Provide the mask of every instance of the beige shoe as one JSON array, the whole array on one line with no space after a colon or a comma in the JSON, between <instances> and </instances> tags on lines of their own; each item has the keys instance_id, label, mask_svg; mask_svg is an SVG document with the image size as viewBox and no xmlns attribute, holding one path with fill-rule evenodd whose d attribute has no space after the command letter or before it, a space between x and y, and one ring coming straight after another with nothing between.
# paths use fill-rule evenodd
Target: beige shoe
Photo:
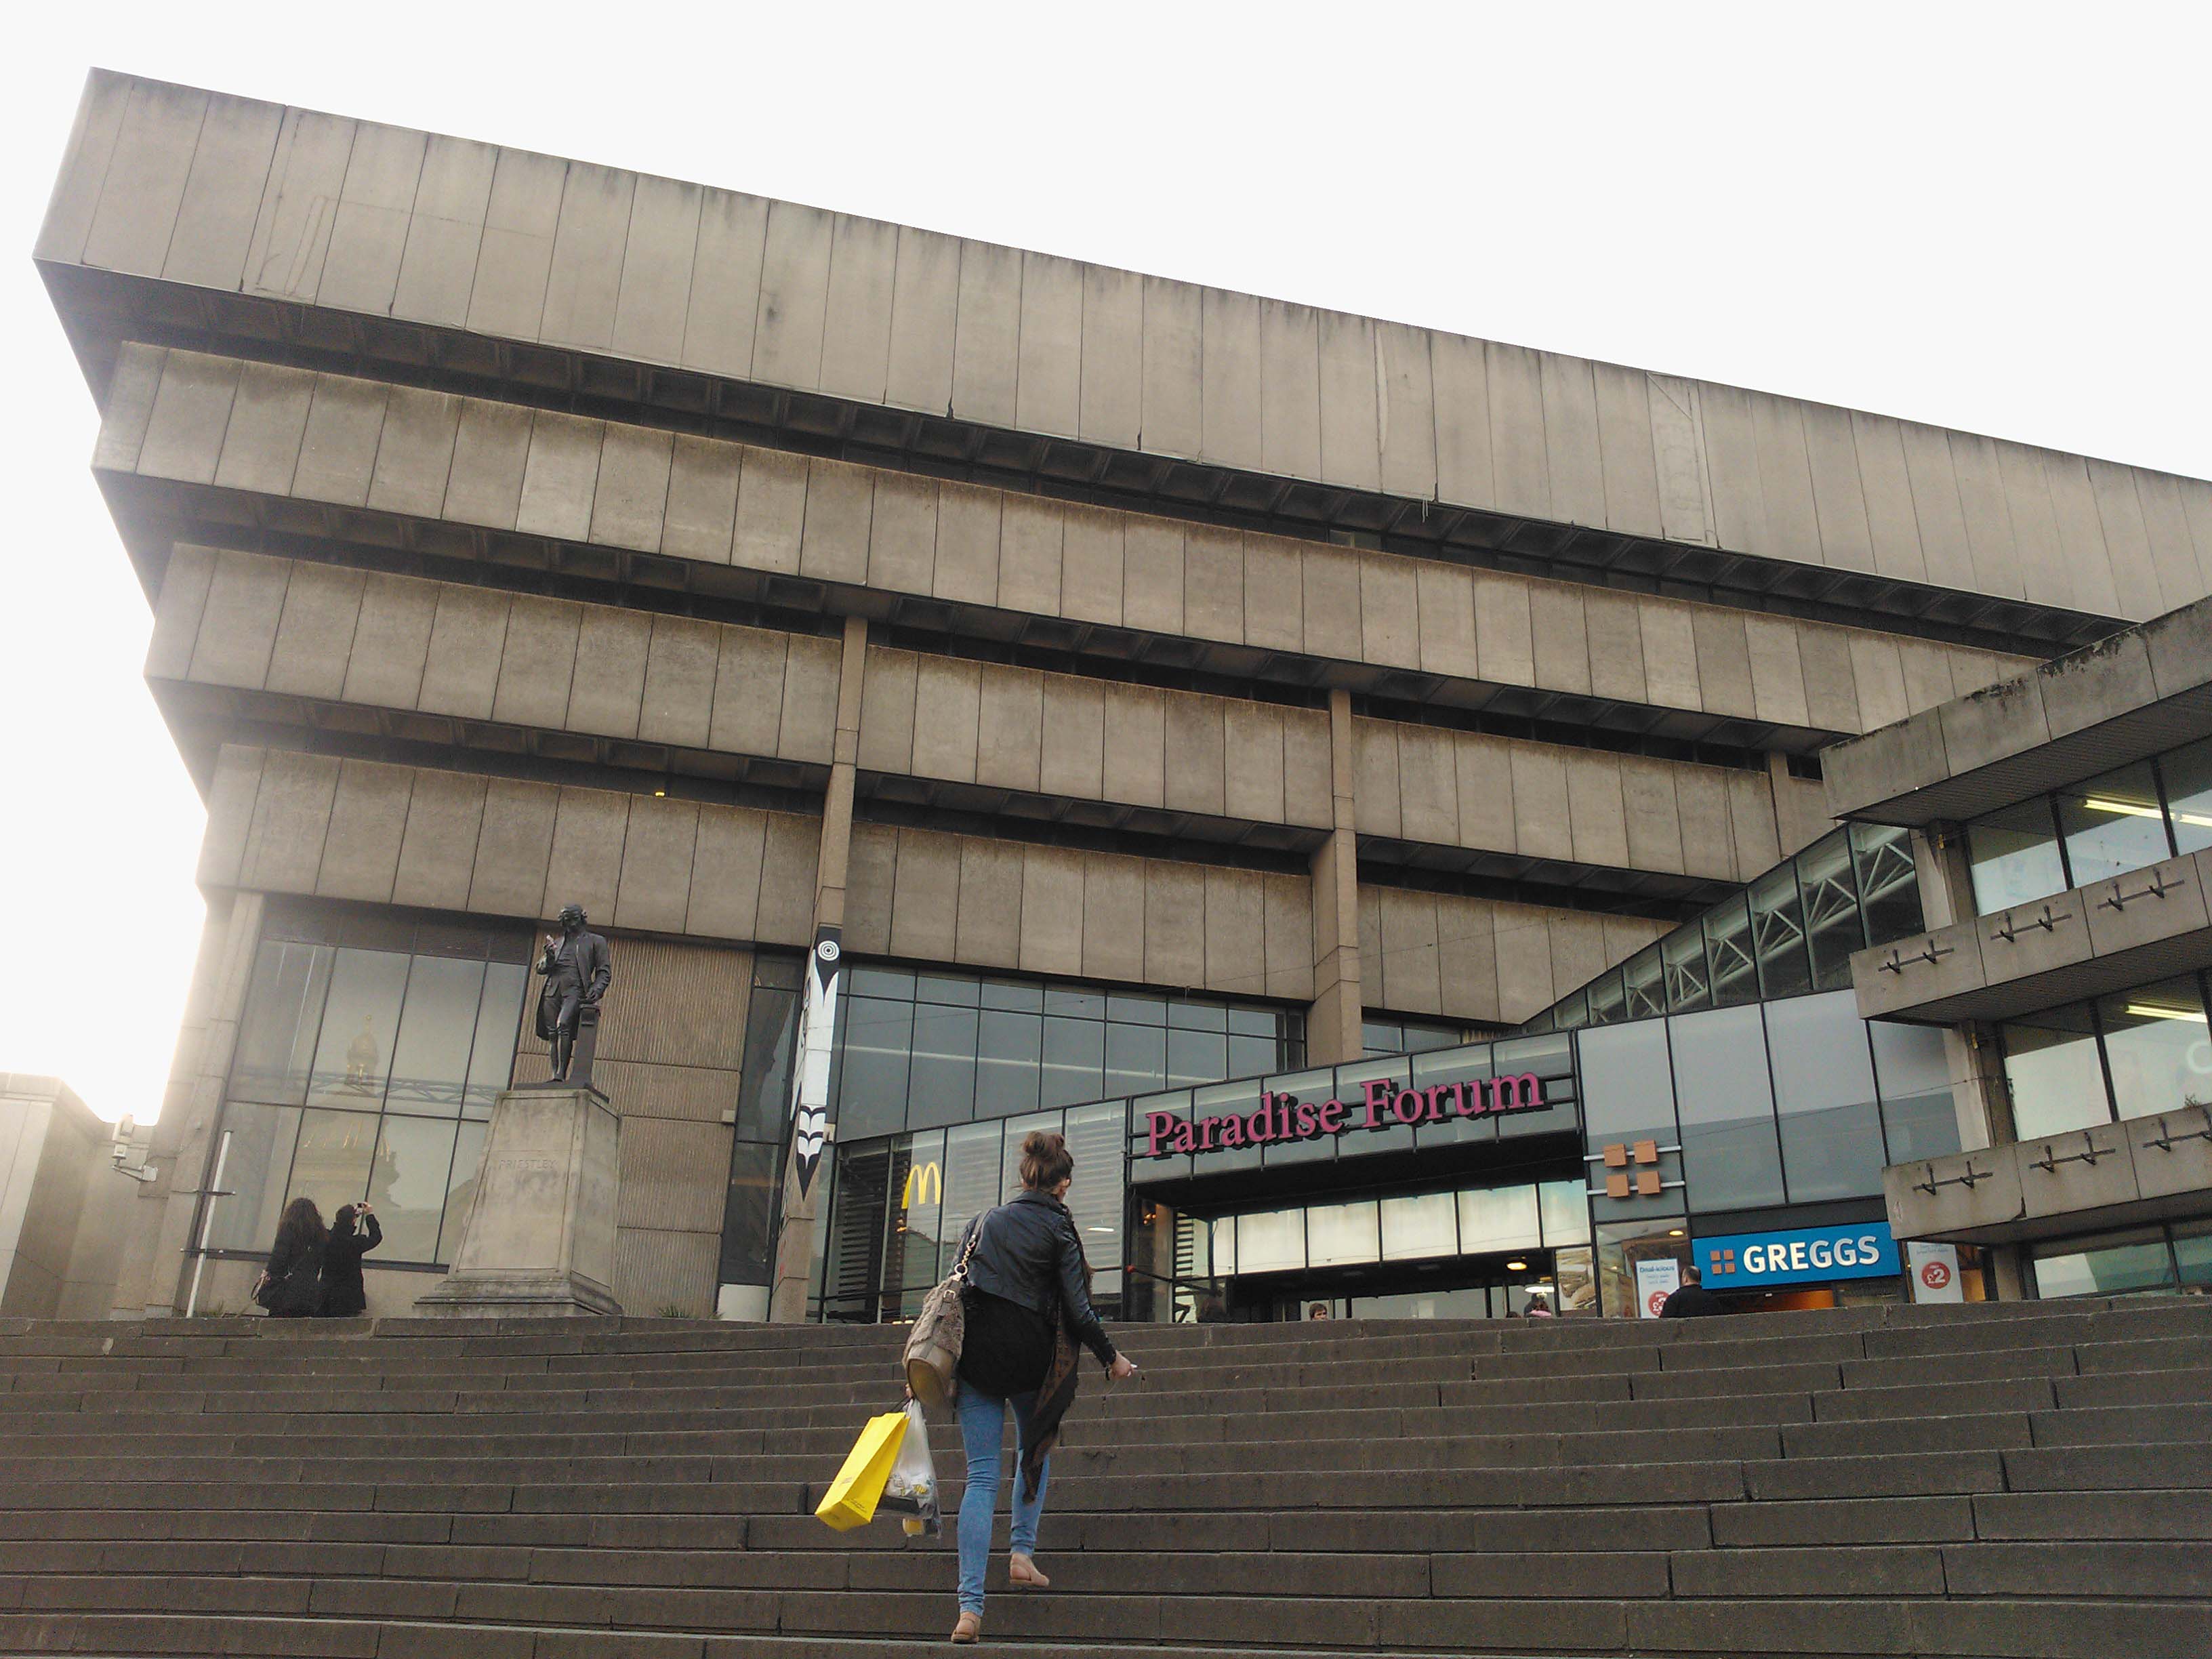
<instances>
[{"instance_id":1,"label":"beige shoe","mask_svg":"<svg viewBox=\"0 0 2212 1659\"><path fill-rule=\"evenodd\" d=\"M981 1621L980 1614L963 1611L959 1615L950 1638L954 1644L974 1644L979 1642Z\"/></svg>"},{"instance_id":2,"label":"beige shoe","mask_svg":"<svg viewBox=\"0 0 2212 1659\"><path fill-rule=\"evenodd\" d=\"M1011 1584L1044 1590L1050 1587L1050 1580L1038 1571L1030 1557L1016 1554L1009 1557L1008 1577Z\"/></svg>"}]
</instances>

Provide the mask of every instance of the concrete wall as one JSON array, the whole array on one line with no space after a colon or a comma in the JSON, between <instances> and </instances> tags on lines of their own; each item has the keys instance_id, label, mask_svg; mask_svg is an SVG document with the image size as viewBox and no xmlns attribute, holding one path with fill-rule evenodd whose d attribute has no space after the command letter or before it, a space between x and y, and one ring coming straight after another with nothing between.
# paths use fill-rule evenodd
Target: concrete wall
<instances>
[{"instance_id":1,"label":"concrete wall","mask_svg":"<svg viewBox=\"0 0 2212 1659\"><path fill-rule=\"evenodd\" d=\"M1255 472L2140 619L2212 592L2212 484L1841 409L1186 284L579 162L95 71L88 83L35 252L43 260L691 371ZM570 521L580 508L574 491L555 491Z\"/></svg>"},{"instance_id":2,"label":"concrete wall","mask_svg":"<svg viewBox=\"0 0 2212 1659\"><path fill-rule=\"evenodd\" d=\"M812 580L864 593L942 602L1312 659L1378 676L1399 670L1844 735L1874 729L2018 672L2027 659L1884 634L1064 503L775 451L236 360L130 344L119 362L94 463L101 473L263 497L393 519L386 538L404 540L414 517L481 532L582 543Z\"/></svg>"},{"instance_id":3,"label":"concrete wall","mask_svg":"<svg viewBox=\"0 0 2212 1659\"><path fill-rule=\"evenodd\" d=\"M78 1252L87 1223L88 1199L107 1196L95 1182L111 1182L118 1189L131 1183L106 1169L112 1132L58 1079L0 1073L0 1314L42 1317L81 1316L88 1301L106 1314L105 1295L82 1279L100 1268L97 1251Z\"/></svg>"}]
</instances>

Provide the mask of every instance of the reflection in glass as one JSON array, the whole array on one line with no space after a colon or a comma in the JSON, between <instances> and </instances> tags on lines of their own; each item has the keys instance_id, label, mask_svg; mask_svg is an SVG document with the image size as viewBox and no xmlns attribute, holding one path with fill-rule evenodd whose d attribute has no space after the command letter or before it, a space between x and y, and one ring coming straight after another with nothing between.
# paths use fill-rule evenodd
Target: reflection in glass
<instances>
[{"instance_id":1,"label":"reflection in glass","mask_svg":"<svg viewBox=\"0 0 2212 1659\"><path fill-rule=\"evenodd\" d=\"M2187 1104L2212 1102L2212 1036L2209 1036L2205 1006L2194 980L2180 979L2102 999L2098 1006L2110 1079L2118 1117L2127 1119L2177 1110Z\"/></svg>"},{"instance_id":2,"label":"reflection in glass","mask_svg":"<svg viewBox=\"0 0 2212 1659\"><path fill-rule=\"evenodd\" d=\"M1834 833L1806 850L1797 860L1801 888L1804 898L1806 930L1813 962L1813 987L1816 989L1838 989L1850 987L1849 956L1866 944L1848 840L1843 834Z\"/></svg>"},{"instance_id":3,"label":"reflection in glass","mask_svg":"<svg viewBox=\"0 0 2212 1659\"><path fill-rule=\"evenodd\" d=\"M718 1274L719 1284L762 1285L771 1283L771 1245L769 1226L775 1194L781 1172L781 1149L774 1144L741 1141L733 1145Z\"/></svg>"},{"instance_id":4,"label":"reflection in glass","mask_svg":"<svg viewBox=\"0 0 2212 1659\"><path fill-rule=\"evenodd\" d=\"M2166 754L2160 762L2172 835L2179 852L2185 854L2212 847L2212 738Z\"/></svg>"},{"instance_id":5,"label":"reflection in glass","mask_svg":"<svg viewBox=\"0 0 2212 1659\"><path fill-rule=\"evenodd\" d=\"M1313 1206L1306 1211L1308 1266L1314 1267L1375 1262L1380 1255L1376 1201L1372 1200Z\"/></svg>"},{"instance_id":6,"label":"reflection in glass","mask_svg":"<svg viewBox=\"0 0 2212 1659\"><path fill-rule=\"evenodd\" d=\"M469 1062L463 1115L489 1117L495 1096L511 1083L521 1012L530 971L521 964L494 962L487 965Z\"/></svg>"},{"instance_id":7,"label":"reflection in glass","mask_svg":"<svg viewBox=\"0 0 2212 1659\"><path fill-rule=\"evenodd\" d=\"M1702 1207L1747 1208L1784 1202L1784 1194L1759 1006L1674 1018L1668 1021L1686 1176Z\"/></svg>"},{"instance_id":8,"label":"reflection in glass","mask_svg":"<svg viewBox=\"0 0 2212 1659\"><path fill-rule=\"evenodd\" d=\"M745 1040L739 1084L735 1136L739 1142L780 1140L792 1107L792 1071L802 990L758 982L763 958L756 963L756 982L747 1015Z\"/></svg>"},{"instance_id":9,"label":"reflection in glass","mask_svg":"<svg viewBox=\"0 0 2212 1659\"><path fill-rule=\"evenodd\" d=\"M1636 1279L1637 1264L1646 1260L1672 1259L1679 1267L1689 1265L1691 1257L1685 1221L1678 1216L1625 1224L1600 1225L1595 1231L1596 1275L1601 1310L1607 1317L1651 1316L1652 1310L1641 1306Z\"/></svg>"},{"instance_id":10,"label":"reflection in glass","mask_svg":"<svg viewBox=\"0 0 2212 1659\"><path fill-rule=\"evenodd\" d=\"M2174 1282L2173 1266L2163 1234L2148 1230L2136 1233L2114 1235L2086 1249L2078 1243L2037 1247L2033 1253L2037 1291L2041 1298L2051 1299L2087 1295L2107 1295L2171 1287Z\"/></svg>"},{"instance_id":11,"label":"reflection in glass","mask_svg":"<svg viewBox=\"0 0 2212 1659\"><path fill-rule=\"evenodd\" d=\"M456 1114L461 1103L483 998L485 964L481 961L424 956L415 959L407 980L405 1000L398 1024L386 1109L415 1113ZM427 1244L434 1247L434 1215Z\"/></svg>"},{"instance_id":12,"label":"reflection in glass","mask_svg":"<svg viewBox=\"0 0 2212 1659\"><path fill-rule=\"evenodd\" d=\"M2079 887L2162 861L2172 855L2151 764L2145 762L2116 770L2058 794L2058 809L2071 886Z\"/></svg>"},{"instance_id":13,"label":"reflection in glass","mask_svg":"<svg viewBox=\"0 0 2212 1659\"><path fill-rule=\"evenodd\" d=\"M839 1133L842 1139L860 1139L897 1132L903 1126L915 1011L912 1003L854 995L842 1000L841 1070L837 1091Z\"/></svg>"},{"instance_id":14,"label":"reflection in glass","mask_svg":"<svg viewBox=\"0 0 2212 1659\"><path fill-rule=\"evenodd\" d=\"M1394 1261L1449 1256L1457 1254L1457 1195L1449 1192L1382 1199L1380 1205L1381 1252L1382 1260Z\"/></svg>"},{"instance_id":15,"label":"reflection in glass","mask_svg":"<svg viewBox=\"0 0 2212 1659\"><path fill-rule=\"evenodd\" d=\"M1882 1127L1865 1024L1858 1017L1853 993L1839 992L1774 1003L1765 1009L1774 1091L1790 1198L1796 1203L1881 1194L1885 1157Z\"/></svg>"},{"instance_id":16,"label":"reflection in glass","mask_svg":"<svg viewBox=\"0 0 2212 1659\"><path fill-rule=\"evenodd\" d=\"M1578 1178L1569 1181L1540 1183L1538 1188L1542 1241L1547 1249L1565 1244L1586 1243L1589 1238L1589 1212L1584 1180Z\"/></svg>"},{"instance_id":17,"label":"reflection in glass","mask_svg":"<svg viewBox=\"0 0 2212 1659\"><path fill-rule=\"evenodd\" d=\"M480 1121L465 1121L459 1124L436 1255L431 1260L449 1264L459 1245L477 1185L489 1125Z\"/></svg>"},{"instance_id":18,"label":"reflection in glass","mask_svg":"<svg viewBox=\"0 0 2212 1659\"><path fill-rule=\"evenodd\" d=\"M2068 886L2049 800L2039 797L1979 819L1968 826L1967 839L1971 873L1978 914L1988 915L2063 891Z\"/></svg>"},{"instance_id":19,"label":"reflection in glass","mask_svg":"<svg viewBox=\"0 0 2212 1659\"><path fill-rule=\"evenodd\" d=\"M1889 1163L1900 1164L1947 1156L1961 1150L1957 1117L1942 1030L1873 1020L1867 1024L1873 1045Z\"/></svg>"},{"instance_id":20,"label":"reflection in glass","mask_svg":"<svg viewBox=\"0 0 2212 1659\"><path fill-rule=\"evenodd\" d=\"M2212 1223L2197 1222L2174 1228L2173 1245L2180 1282L2186 1285L2212 1285Z\"/></svg>"},{"instance_id":21,"label":"reflection in glass","mask_svg":"<svg viewBox=\"0 0 2212 1659\"><path fill-rule=\"evenodd\" d=\"M1811 988L1811 970L1796 863L1792 860L1768 872L1753 884L1750 894L1753 942L1763 994L1771 999L1796 995Z\"/></svg>"},{"instance_id":22,"label":"reflection in glass","mask_svg":"<svg viewBox=\"0 0 2212 1659\"><path fill-rule=\"evenodd\" d=\"M386 1116L372 1164L368 1195L374 1206L386 1238L376 1256L387 1261L433 1261L435 1258L440 1225L450 1186L457 1128L456 1120Z\"/></svg>"},{"instance_id":23,"label":"reflection in glass","mask_svg":"<svg viewBox=\"0 0 2212 1659\"><path fill-rule=\"evenodd\" d=\"M2102 1073L2086 1006L2075 1005L2002 1025L2001 1032L2016 1139L2025 1141L2106 1122L2112 1118Z\"/></svg>"},{"instance_id":24,"label":"reflection in glass","mask_svg":"<svg viewBox=\"0 0 2212 1659\"><path fill-rule=\"evenodd\" d=\"M248 999L240 1029L231 1085L233 1098L295 1105L304 1099L335 952L327 946L264 940L258 948Z\"/></svg>"},{"instance_id":25,"label":"reflection in glass","mask_svg":"<svg viewBox=\"0 0 2212 1659\"><path fill-rule=\"evenodd\" d=\"M1540 1240L1538 1194L1534 1185L1466 1189L1458 1194L1459 1223L1462 1255L1473 1255L1539 1246Z\"/></svg>"},{"instance_id":26,"label":"reflection in glass","mask_svg":"<svg viewBox=\"0 0 2212 1659\"><path fill-rule=\"evenodd\" d=\"M366 1193L379 1125L378 1117L352 1112L309 1109L302 1118L287 1201L302 1195L313 1199L326 1223L340 1205L358 1201Z\"/></svg>"},{"instance_id":27,"label":"reflection in glass","mask_svg":"<svg viewBox=\"0 0 2212 1659\"><path fill-rule=\"evenodd\" d=\"M342 950L337 953L310 1084L308 1104L372 1112L378 1109L386 1090L410 963L408 955L392 952Z\"/></svg>"},{"instance_id":28,"label":"reflection in glass","mask_svg":"<svg viewBox=\"0 0 2212 1659\"><path fill-rule=\"evenodd\" d=\"M221 1184L233 1196L210 1200L216 1206L209 1242L210 1249L265 1252L273 1246L276 1228L283 1206L301 1117L300 1109L233 1101L225 1109L222 1127L232 1135Z\"/></svg>"}]
</instances>

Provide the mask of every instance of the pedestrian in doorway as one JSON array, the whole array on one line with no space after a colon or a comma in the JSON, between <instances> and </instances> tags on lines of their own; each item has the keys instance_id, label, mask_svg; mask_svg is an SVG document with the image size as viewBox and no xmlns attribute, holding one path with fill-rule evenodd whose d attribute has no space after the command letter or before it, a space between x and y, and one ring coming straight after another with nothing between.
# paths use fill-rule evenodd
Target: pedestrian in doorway
<instances>
[{"instance_id":1,"label":"pedestrian in doorway","mask_svg":"<svg viewBox=\"0 0 2212 1659\"><path fill-rule=\"evenodd\" d=\"M1666 1298L1659 1316L1662 1320L1719 1316L1726 1311L1724 1304L1702 1286L1700 1271L1694 1267L1686 1267L1681 1270L1680 1286Z\"/></svg>"},{"instance_id":2,"label":"pedestrian in doorway","mask_svg":"<svg viewBox=\"0 0 2212 1659\"><path fill-rule=\"evenodd\" d=\"M1327 1303L1316 1302L1310 1306L1307 1316L1309 1321L1329 1321L1333 1316L1330 1306Z\"/></svg>"},{"instance_id":3,"label":"pedestrian in doorway","mask_svg":"<svg viewBox=\"0 0 2212 1659\"><path fill-rule=\"evenodd\" d=\"M318 1316L324 1317L352 1317L366 1312L366 1301L362 1261L365 1254L380 1246L383 1236L372 1205L365 1202L341 1206L333 1218L321 1266L322 1301Z\"/></svg>"},{"instance_id":4,"label":"pedestrian in doorway","mask_svg":"<svg viewBox=\"0 0 2212 1659\"><path fill-rule=\"evenodd\" d=\"M973 1239L965 1297L965 1332L957 1368L957 1412L966 1462L966 1480L958 1518L958 1616L951 1640L972 1644L980 1638L991 1535L1001 1473L1003 1431L1010 1407L1016 1421L1019 1458L1013 1502L1008 1573L1009 1584L1038 1589L1049 1588L1034 1559L1051 1454L1077 1387L1077 1344L1090 1349L1115 1381L1135 1376L1137 1367L1112 1346L1089 1299L1090 1270L1066 1200L1074 1165L1062 1134L1035 1130L1023 1142L1019 1168L1021 1189L1010 1201L977 1217L963 1234L963 1252Z\"/></svg>"},{"instance_id":5,"label":"pedestrian in doorway","mask_svg":"<svg viewBox=\"0 0 2212 1659\"><path fill-rule=\"evenodd\" d=\"M1552 1320L1555 1315L1546 1297L1540 1292L1532 1296L1524 1311L1524 1318Z\"/></svg>"},{"instance_id":6,"label":"pedestrian in doorway","mask_svg":"<svg viewBox=\"0 0 2212 1659\"><path fill-rule=\"evenodd\" d=\"M254 1299L274 1318L313 1317L322 1305L321 1270L329 1233L313 1201L304 1196L294 1200L283 1213L270 1257L254 1291Z\"/></svg>"}]
</instances>

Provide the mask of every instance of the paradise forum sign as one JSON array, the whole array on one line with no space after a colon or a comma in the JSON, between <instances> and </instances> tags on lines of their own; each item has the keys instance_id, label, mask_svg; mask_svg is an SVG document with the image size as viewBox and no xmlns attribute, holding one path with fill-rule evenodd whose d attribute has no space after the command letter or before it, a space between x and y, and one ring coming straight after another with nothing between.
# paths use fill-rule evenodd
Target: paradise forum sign
<instances>
[{"instance_id":1,"label":"paradise forum sign","mask_svg":"<svg viewBox=\"0 0 2212 1659\"><path fill-rule=\"evenodd\" d=\"M1158 1111L1146 1114L1144 1159L1334 1137L1355 1130L1445 1122L1455 1117L1499 1115L1544 1109L1543 1082L1534 1072L1498 1078L1403 1090L1389 1079L1367 1081L1358 1101L1300 1102L1295 1096L1263 1091L1260 1108L1251 1113L1191 1117Z\"/></svg>"}]
</instances>

